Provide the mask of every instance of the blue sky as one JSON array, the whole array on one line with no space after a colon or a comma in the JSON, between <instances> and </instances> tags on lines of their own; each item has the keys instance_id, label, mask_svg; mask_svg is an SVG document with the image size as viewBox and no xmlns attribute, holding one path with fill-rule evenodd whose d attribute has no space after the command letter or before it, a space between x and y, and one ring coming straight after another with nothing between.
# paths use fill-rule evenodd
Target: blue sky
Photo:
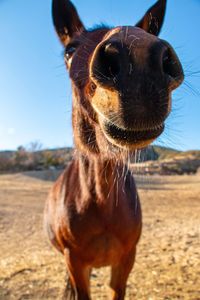
<instances>
[{"instance_id":1,"label":"blue sky","mask_svg":"<svg viewBox=\"0 0 200 300\"><path fill-rule=\"evenodd\" d=\"M54 32L51 17L51 0L36 0L32 1L22 0L0 0L0 108L0 150L7 149L15 149L20 145L27 145L33 141L40 141L44 147L59 147L72 145L71 114L71 93L70 84L62 58L62 49ZM173 45L183 64L186 75L186 82L174 93L173 111L167 123L166 130L159 142L163 145L177 148L181 150L194 149L200 149L200 95L197 90L200 89L200 77L193 73L200 70L200 40L199 36L200 24L200 0L168 0L167 12L164 26L161 34L162 38L167 40ZM73 0L82 19L87 27L103 22L113 25L134 25L154 1L150 0L125 0L121 1L109 0L94 1L90 0Z\"/></svg>"}]
</instances>

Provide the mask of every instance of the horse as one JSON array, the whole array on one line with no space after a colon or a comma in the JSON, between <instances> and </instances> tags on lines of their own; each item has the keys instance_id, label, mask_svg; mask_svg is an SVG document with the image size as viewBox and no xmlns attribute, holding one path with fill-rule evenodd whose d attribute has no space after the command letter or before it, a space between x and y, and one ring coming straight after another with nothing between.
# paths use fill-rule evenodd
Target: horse
<instances>
[{"instance_id":1,"label":"horse","mask_svg":"<svg viewBox=\"0 0 200 300\"><path fill-rule=\"evenodd\" d=\"M85 28L73 3L68 0L53 0L52 9L54 27L64 48L64 59L71 80L73 97L72 106L72 120L74 144L76 151L73 159L52 187L45 206L45 227L49 238L53 246L64 255L68 278L65 294L66 299L87 300L91 299L90 286L90 277L92 269L107 266L111 268L110 290L112 300L124 300L127 280L134 264L136 253L136 248L141 235L142 225L142 216L140 202L134 179L128 164L130 153L148 146L164 131L166 119L170 113L172 92L182 83L184 76L182 66L177 55L170 44L158 37L164 20L167 1L159 0L149 9L141 20L134 26L125 26L109 27L105 25L96 26L90 29Z\"/></svg>"}]
</instances>

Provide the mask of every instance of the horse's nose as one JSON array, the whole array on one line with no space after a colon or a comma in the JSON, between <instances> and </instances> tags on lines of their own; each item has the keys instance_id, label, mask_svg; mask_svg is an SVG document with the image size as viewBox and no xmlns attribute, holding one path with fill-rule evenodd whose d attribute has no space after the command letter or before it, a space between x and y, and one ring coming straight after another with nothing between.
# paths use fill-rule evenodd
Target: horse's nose
<instances>
[{"instance_id":1,"label":"horse's nose","mask_svg":"<svg viewBox=\"0 0 200 300\"><path fill-rule=\"evenodd\" d=\"M157 71L158 77L160 74L160 80L164 79L168 84L170 89L172 90L178 87L182 82L184 78L184 75L182 66L178 58L178 57L172 47L166 41L160 40L160 41L154 44L151 48L149 57L149 61L151 68L152 71L155 72Z\"/></svg>"},{"instance_id":2,"label":"horse's nose","mask_svg":"<svg viewBox=\"0 0 200 300\"><path fill-rule=\"evenodd\" d=\"M114 84L116 79L120 73L121 72L122 60L121 62L122 56L122 52L123 52L119 43L120 42L114 42L108 41L99 46L93 57L91 65L91 71L92 77L104 84Z\"/></svg>"},{"instance_id":3,"label":"horse's nose","mask_svg":"<svg viewBox=\"0 0 200 300\"><path fill-rule=\"evenodd\" d=\"M166 84L165 86L171 90L177 88L183 80L183 70L180 62L173 48L165 41L158 39L155 42L148 43L144 40L139 47L129 47L121 42L109 40L98 46L92 58L91 65L91 74L93 79L95 79L102 84L117 88L119 82L126 82L126 80L132 78L134 81L143 76L143 78L150 77L160 85ZM134 70L129 68L134 65Z\"/></svg>"}]
</instances>

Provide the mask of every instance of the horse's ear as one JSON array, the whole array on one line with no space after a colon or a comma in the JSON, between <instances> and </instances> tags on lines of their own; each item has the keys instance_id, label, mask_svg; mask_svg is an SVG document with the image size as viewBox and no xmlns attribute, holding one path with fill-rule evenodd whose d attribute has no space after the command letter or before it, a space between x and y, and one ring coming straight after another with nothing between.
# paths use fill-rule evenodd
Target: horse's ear
<instances>
[{"instance_id":1,"label":"horse's ear","mask_svg":"<svg viewBox=\"0 0 200 300\"><path fill-rule=\"evenodd\" d=\"M79 34L85 29L83 24L80 19L76 9L74 5L68 0L53 0L52 7L53 22L57 33L63 45L66 46L70 41L76 34Z\"/></svg>"},{"instance_id":2,"label":"horse's ear","mask_svg":"<svg viewBox=\"0 0 200 300\"><path fill-rule=\"evenodd\" d=\"M158 35L160 32L164 19L166 8L166 4L167 0L159 0L148 10L144 16L135 26L141 28L149 33L153 34L154 35Z\"/></svg>"}]
</instances>

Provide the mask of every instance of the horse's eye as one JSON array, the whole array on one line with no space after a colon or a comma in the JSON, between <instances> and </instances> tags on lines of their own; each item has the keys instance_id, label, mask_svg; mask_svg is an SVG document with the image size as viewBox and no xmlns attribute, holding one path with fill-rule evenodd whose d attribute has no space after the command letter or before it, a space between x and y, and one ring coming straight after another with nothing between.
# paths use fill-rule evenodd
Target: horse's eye
<instances>
[{"instance_id":1,"label":"horse's eye","mask_svg":"<svg viewBox=\"0 0 200 300\"><path fill-rule=\"evenodd\" d=\"M67 47L65 51L65 58L67 62L71 59L73 55L76 50L76 47L74 46L70 46L72 47Z\"/></svg>"}]
</instances>

